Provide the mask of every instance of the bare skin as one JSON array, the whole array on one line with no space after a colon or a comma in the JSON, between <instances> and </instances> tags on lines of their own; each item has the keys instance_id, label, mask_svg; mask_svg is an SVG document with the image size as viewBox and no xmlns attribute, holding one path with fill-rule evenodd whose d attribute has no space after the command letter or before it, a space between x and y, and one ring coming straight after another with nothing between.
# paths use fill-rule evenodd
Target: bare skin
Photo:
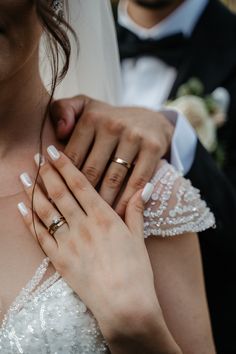
<instances>
[{"instance_id":1,"label":"bare skin","mask_svg":"<svg viewBox=\"0 0 236 354\"><path fill-rule=\"evenodd\" d=\"M214 353L203 283L198 242L196 236L192 234L182 235L173 239L150 238L144 243L142 228L143 222L143 206L139 192L128 202L125 218L126 225L92 187L87 180L63 153L57 152L57 157L49 157L49 162L45 162L41 168L40 174L49 195L69 224L61 227L55 235L55 239L51 237L44 225L48 226L56 210L37 186L35 209L40 222L36 222L39 243L56 268L92 311L98 320L101 329L110 346L112 353L189 353ZM24 216L24 221L34 235L32 216L30 212ZM32 186L24 186L30 201L32 196ZM172 328L171 335L165 326L164 318L168 318L168 327ZM181 323L176 326L181 317ZM162 308L166 308L163 315Z\"/></svg>"},{"instance_id":2,"label":"bare skin","mask_svg":"<svg viewBox=\"0 0 236 354\"><path fill-rule=\"evenodd\" d=\"M114 205L116 212L123 217L129 200L139 188L143 187L150 179L158 163L162 157L167 155L170 149L172 137L174 132L174 127L162 113L136 107L129 107L117 108L84 96L79 96L54 102L51 111L55 126L55 130L58 138L67 141L65 152L82 171L95 188L99 186L100 194L110 205ZM166 0L166 6L150 8L141 5L159 4L164 0L124 0L128 5L128 13L134 21L145 28L149 28L157 24L172 13L185 0ZM127 179L127 185L124 189L123 181L127 176L127 169L111 161L115 154L130 163L135 162L135 168ZM115 198L122 188L123 190L118 203L114 204Z\"/></svg>"},{"instance_id":3,"label":"bare skin","mask_svg":"<svg viewBox=\"0 0 236 354\"><path fill-rule=\"evenodd\" d=\"M33 6L28 1L12 0L3 0L0 5L0 23L4 24L4 30L0 37L0 68L5 67L0 72L1 83L0 102L1 141L0 150L1 181L2 185L0 201L0 278L1 320L15 297L32 276L47 253L54 266L93 310L110 346L112 354L129 354L138 353L137 348L143 353L214 353L204 291L200 260L196 238L192 235L182 236L181 241L177 238L170 243L161 239L150 240L145 247L142 232L142 216L143 206L139 195L131 200L127 212L125 224L121 219L97 193L89 182L64 155L64 166L70 167L68 174L55 163L53 171L47 163L41 168L41 177L48 181L57 182L60 175L74 182L85 184L79 196L85 199L79 201L91 216L84 218L84 223L76 226L78 216L82 211L77 202L72 222L75 226L72 233L68 233L68 228L63 235L65 242L60 243L60 252L53 253L51 248L46 246L47 238L34 239L28 226L30 222L24 224L17 210L17 204L23 201L28 204L28 197L32 190L28 189L25 194L22 184L17 184L19 174L26 171L34 178L37 171L32 158L38 150L38 135L40 125L48 98L42 85L37 68L38 64L37 47L41 33ZM121 275L122 285L120 290L123 300L120 308L114 298L115 282L112 281L109 291L105 291L106 275L113 263L115 274ZM44 154L46 155L45 147L51 143L62 149L57 142L49 120L44 129ZM65 213L70 211L73 204L68 193L64 194L67 202L54 190L54 199L63 201ZM92 271L89 255L94 250L99 250L94 259L94 265L101 265L99 278ZM90 203L95 197L102 213L98 218L88 211ZM101 236L92 239L90 251L85 237L79 240L78 235L85 235L83 231ZM84 285L82 294L76 285L78 280L77 275L93 290L89 293ZM176 281L174 299L166 279ZM133 307L132 302L138 295L145 306ZM81 259L71 248L71 244L76 244L76 250L83 249ZM185 333L193 319L197 319L186 337ZM104 231L109 224L109 238L106 243ZM123 267L124 262L130 262L132 270L128 274L127 267ZM186 296L180 307L175 304L182 295ZM106 311L106 306L101 306L109 300L112 310ZM161 267L156 263L155 247L160 253L158 258ZM119 315L115 324L112 318L119 308ZM126 246L131 250L129 257L124 257ZM184 314L188 304L187 316L180 319L179 313ZM132 286L126 286L130 278L135 280ZM136 277L140 264L142 258L142 271ZM169 272L167 265L171 263L174 271ZM46 209L44 204L42 216L46 217ZM103 283L102 287L95 286L99 280ZM145 319L145 326L138 319ZM34 202L39 203L40 199L38 196ZM130 321L136 324L131 329ZM152 250L147 251L149 242ZM98 309L104 309L102 316ZM100 287L104 291L96 293ZM95 302L91 294L99 300ZM74 197L77 192L72 188ZM80 266L81 260L85 266ZM145 287L139 286L145 282ZM44 195L45 200L52 206ZM52 266L49 272L54 271ZM55 180L51 178L54 173ZM122 237L119 241L118 234Z\"/></svg>"},{"instance_id":4,"label":"bare skin","mask_svg":"<svg viewBox=\"0 0 236 354\"><path fill-rule=\"evenodd\" d=\"M98 188L100 194L105 201L114 207L117 213L123 217L129 200L139 189L144 187L147 182L149 182L161 158L168 153L170 146L174 128L162 113L136 107L115 107L99 101L83 96L78 96L73 98L57 101L52 104L51 112L54 122L59 122L56 125L56 133L59 139L64 139L68 142L64 151L70 158L77 167L81 169L93 186ZM123 166L111 161L113 156L117 156L132 164L135 162L134 168L129 171ZM115 197L122 191L117 202ZM67 138L72 134L69 140ZM126 185L123 184L126 179Z\"/></svg>"},{"instance_id":5,"label":"bare skin","mask_svg":"<svg viewBox=\"0 0 236 354\"><path fill-rule=\"evenodd\" d=\"M40 126L42 121L45 108L49 98L41 82L38 72L38 56L37 51L38 41L42 30L37 21L36 15L28 1L14 0L16 1L1 1L0 8L0 23L3 30L0 34L0 80L1 84L0 103L0 174L1 178L0 191L0 223L1 227L0 240L0 284L2 284L0 294L1 304L0 321L19 291L28 281L32 276L45 255L23 225L16 207L17 203L24 197L23 189L19 179L19 174L27 167L34 176L36 171L33 159L34 154L38 151ZM48 120L44 133L45 144L56 140L50 121Z\"/></svg>"},{"instance_id":6,"label":"bare skin","mask_svg":"<svg viewBox=\"0 0 236 354\"><path fill-rule=\"evenodd\" d=\"M128 12L131 18L139 25L145 28L150 28L156 25L166 18L167 17L181 5L185 0L174 0L168 5L164 7L158 8L150 8L141 6L136 0L128 0ZM142 3L158 3L158 0L142 0Z\"/></svg>"}]
</instances>

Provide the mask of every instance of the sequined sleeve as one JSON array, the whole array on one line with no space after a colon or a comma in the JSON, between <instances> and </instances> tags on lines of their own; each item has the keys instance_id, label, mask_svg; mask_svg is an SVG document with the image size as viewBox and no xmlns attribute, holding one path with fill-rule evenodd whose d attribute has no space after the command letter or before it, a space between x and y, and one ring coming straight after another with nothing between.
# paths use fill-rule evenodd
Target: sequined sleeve
<instances>
[{"instance_id":1,"label":"sequined sleeve","mask_svg":"<svg viewBox=\"0 0 236 354\"><path fill-rule=\"evenodd\" d=\"M163 160L151 182L155 187L151 199L147 204L144 213L144 234L145 238L152 235L161 236L173 236L182 234L188 232L200 232L205 230L210 227L214 226L215 222L214 216L209 209L204 201L201 199L199 190L193 187L190 181L182 177L180 173L176 171L173 167Z\"/></svg>"}]
</instances>

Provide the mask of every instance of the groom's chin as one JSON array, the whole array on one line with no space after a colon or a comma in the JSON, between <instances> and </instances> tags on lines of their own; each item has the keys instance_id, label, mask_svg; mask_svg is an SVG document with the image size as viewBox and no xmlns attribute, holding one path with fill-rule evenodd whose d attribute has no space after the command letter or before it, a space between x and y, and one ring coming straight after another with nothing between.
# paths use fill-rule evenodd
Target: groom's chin
<instances>
[{"instance_id":1,"label":"groom's chin","mask_svg":"<svg viewBox=\"0 0 236 354\"><path fill-rule=\"evenodd\" d=\"M132 0L137 4L145 8L154 9L162 9L171 5L175 4L178 1L174 0Z\"/></svg>"}]
</instances>

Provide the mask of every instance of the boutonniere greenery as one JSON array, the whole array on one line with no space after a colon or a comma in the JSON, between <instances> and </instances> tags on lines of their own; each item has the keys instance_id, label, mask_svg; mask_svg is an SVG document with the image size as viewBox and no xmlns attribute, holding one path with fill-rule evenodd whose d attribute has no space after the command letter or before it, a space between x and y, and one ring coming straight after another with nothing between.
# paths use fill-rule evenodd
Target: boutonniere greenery
<instances>
[{"instance_id":1,"label":"boutonniere greenery","mask_svg":"<svg viewBox=\"0 0 236 354\"><path fill-rule=\"evenodd\" d=\"M201 81L197 78L191 78L189 81L179 87L176 97L176 99L167 102L166 105L179 111L185 115L195 130L202 144L215 158L218 164L222 166L224 162L225 156L224 150L217 140L217 129L223 125L226 121L230 98L228 91L224 87L219 87L210 94L204 96L204 87Z\"/></svg>"}]
</instances>

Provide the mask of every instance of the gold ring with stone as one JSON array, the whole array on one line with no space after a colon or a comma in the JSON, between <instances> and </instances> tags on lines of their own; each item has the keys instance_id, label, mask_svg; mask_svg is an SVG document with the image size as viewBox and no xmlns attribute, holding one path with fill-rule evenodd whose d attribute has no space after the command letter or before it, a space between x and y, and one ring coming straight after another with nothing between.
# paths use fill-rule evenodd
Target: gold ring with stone
<instances>
[{"instance_id":1,"label":"gold ring with stone","mask_svg":"<svg viewBox=\"0 0 236 354\"><path fill-rule=\"evenodd\" d=\"M51 236L54 236L55 232L62 226L67 223L65 218L62 216L58 217L55 217L53 220L52 224L48 227L48 231Z\"/></svg>"}]
</instances>

